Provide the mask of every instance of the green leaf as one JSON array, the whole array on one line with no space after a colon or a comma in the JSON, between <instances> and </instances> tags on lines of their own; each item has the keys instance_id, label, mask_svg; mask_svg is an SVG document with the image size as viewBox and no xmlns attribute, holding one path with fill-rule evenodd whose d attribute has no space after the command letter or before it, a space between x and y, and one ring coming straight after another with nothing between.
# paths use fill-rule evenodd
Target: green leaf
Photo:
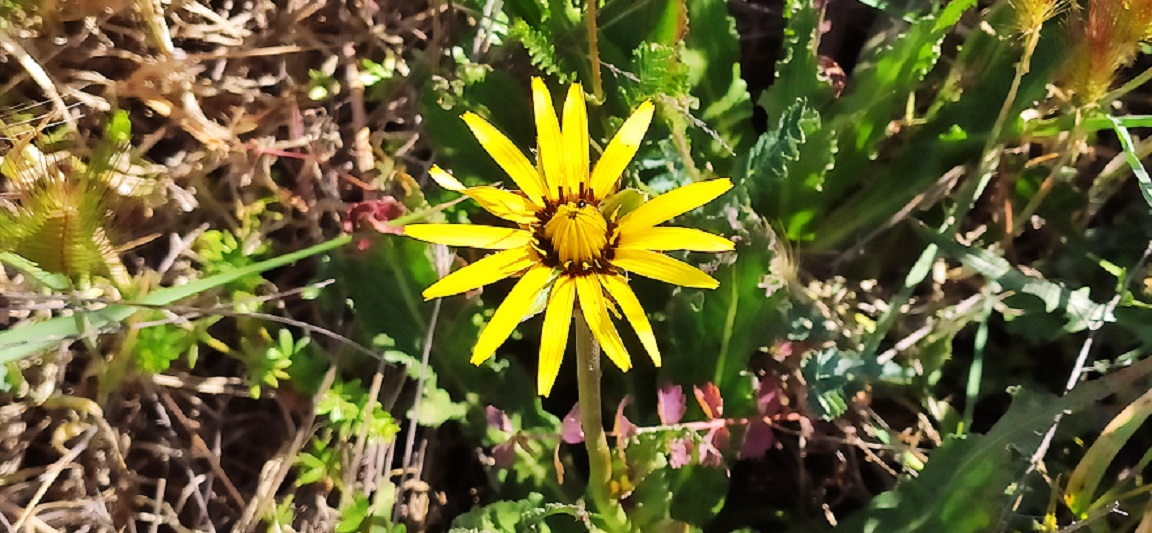
<instances>
[{"instance_id":1,"label":"green leaf","mask_svg":"<svg viewBox=\"0 0 1152 533\"><path fill-rule=\"evenodd\" d=\"M438 377L435 371L429 366L425 367L420 360L405 353L395 350L384 351L384 359L389 362L403 365L407 371L409 378L415 382L423 376L423 385L422 394L419 410L416 414L420 425L428 427L437 427L450 420L462 420L467 413L467 404L453 401L450 394L437 386Z\"/></svg>"},{"instance_id":2,"label":"green leaf","mask_svg":"<svg viewBox=\"0 0 1152 533\"><path fill-rule=\"evenodd\" d=\"M688 80L688 69L680 60L678 47L654 43L644 42L634 49L632 55L632 70L636 72L640 83L629 90L629 99L635 103L651 99L658 101L686 99L689 87Z\"/></svg>"},{"instance_id":3,"label":"green leaf","mask_svg":"<svg viewBox=\"0 0 1152 533\"><path fill-rule=\"evenodd\" d=\"M127 111L123 110L116 110L112 116L104 131L104 139L109 147L117 148L126 146L130 143L132 127Z\"/></svg>"},{"instance_id":4,"label":"green leaf","mask_svg":"<svg viewBox=\"0 0 1152 533\"><path fill-rule=\"evenodd\" d=\"M749 153L745 174L745 181L757 209L771 219L783 220L788 239L806 240L809 225L820 209L825 197L822 188L826 171L835 164L835 144L832 137L835 133L823 128L820 114L808 105L805 99L799 98L783 111L775 128L761 135Z\"/></svg>"},{"instance_id":5,"label":"green leaf","mask_svg":"<svg viewBox=\"0 0 1152 533\"><path fill-rule=\"evenodd\" d=\"M833 96L832 88L827 81L820 79L819 58L817 54L817 32L821 31L819 25L822 17L821 10L816 7L817 2L802 0L785 1L784 12L787 22L784 34L783 57L776 65L776 80L771 87L762 94L758 103L766 112L770 122L780 120L786 110L799 99L811 101L817 109L823 107Z\"/></svg>"},{"instance_id":6,"label":"green leaf","mask_svg":"<svg viewBox=\"0 0 1152 533\"><path fill-rule=\"evenodd\" d=\"M580 517L586 512L582 506L545 503L543 495L533 492L525 499L513 501L498 501L483 507L478 507L456 518L450 531L454 533L501 531L530 531L544 533L552 531L545 519L551 516L564 515Z\"/></svg>"},{"instance_id":7,"label":"green leaf","mask_svg":"<svg viewBox=\"0 0 1152 533\"><path fill-rule=\"evenodd\" d=\"M1101 503L1107 504L1114 500L1110 498L1096 500L1096 492L1108 468L1119 453L1152 413L1152 391L1149 391L1127 406L1110 422L1077 465L1068 479L1065 490L1064 498L1070 510L1081 519L1087 518L1092 509Z\"/></svg>"},{"instance_id":8,"label":"green leaf","mask_svg":"<svg viewBox=\"0 0 1152 533\"><path fill-rule=\"evenodd\" d=\"M509 31L509 37L518 41L523 45L530 58L532 65L544 72L564 81L572 81L574 69L565 63L563 59L558 56L555 46L555 41L550 32L530 26L526 21L521 19L514 22Z\"/></svg>"},{"instance_id":9,"label":"green leaf","mask_svg":"<svg viewBox=\"0 0 1152 533\"><path fill-rule=\"evenodd\" d=\"M448 392L442 389L427 386L426 381L424 395L419 406L418 417L419 424L426 427L438 427L450 420L463 420L468 411L467 404L453 401Z\"/></svg>"},{"instance_id":10,"label":"green leaf","mask_svg":"<svg viewBox=\"0 0 1152 533\"><path fill-rule=\"evenodd\" d=\"M40 268L37 264L11 252L0 252L0 262L7 263L50 289L57 291L64 291L69 289L72 285L66 275L48 272Z\"/></svg>"},{"instance_id":11,"label":"green leaf","mask_svg":"<svg viewBox=\"0 0 1152 533\"><path fill-rule=\"evenodd\" d=\"M195 343L191 333L174 323L141 329L138 333L133 351L137 368L143 372L155 374L167 371L172 362L178 359Z\"/></svg>"},{"instance_id":12,"label":"green leaf","mask_svg":"<svg viewBox=\"0 0 1152 533\"><path fill-rule=\"evenodd\" d=\"M76 313L84 316L89 329L82 331L76 317L60 317L0 332L0 363L6 362L30 356L59 344L96 333L106 328L113 327L140 311L142 307L126 302L95 311L80 311ZM183 299L221 286L245 276L292 264L299 260L335 249L350 242L352 237L345 235L309 248L181 285L156 290L139 299L137 303L147 306L159 306L173 303Z\"/></svg>"},{"instance_id":13,"label":"green leaf","mask_svg":"<svg viewBox=\"0 0 1152 533\"><path fill-rule=\"evenodd\" d=\"M838 102L837 108L842 110L839 120L846 133L841 150L850 155L853 162L859 157L872 157L879 141L888 136L888 124L907 103L909 95L919 88L921 82L939 59L941 42L963 13L975 5L975 0L957 0L947 4L940 13L917 20L893 42L877 49L859 65L853 75L853 90Z\"/></svg>"},{"instance_id":14,"label":"green leaf","mask_svg":"<svg viewBox=\"0 0 1152 533\"><path fill-rule=\"evenodd\" d=\"M1004 290L1036 297L1042 302L1044 311L1050 314L1059 313L1067 322L1056 331L1072 333L1088 328L1093 322L1113 322L1117 320L1109 306L1095 302L1089 296L1089 287L1073 290L1061 284L1036 276L1025 274L1005 260L988 250L964 246L952 239L941 236L932 236L932 240L945 254L958 260L990 280L999 284Z\"/></svg>"},{"instance_id":15,"label":"green leaf","mask_svg":"<svg viewBox=\"0 0 1152 533\"><path fill-rule=\"evenodd\" d=\"M843 358L837 349L831 348L813 353L806 358L802 368L802 373L809 388L808 401L810 410L823 419L830 420L843 415L847 410L847 400L844 388L849 383L844 367L851 364Z\"/></svg>"},{"instance_id":16,"label":"green leaf","mask_svg":"<svg viewBox=\"0 0 1152 533\"><path fill-rule=\"evenodd\" d=\"M335 528L336 533L353 533L357 532L369 517L370 503L367 495L363 493L355 493L351 505L344 506L340 511L340 519Z\"/></svg>"},{"instance_id":17,"label":"green leaf","mask_svg":"<svg viewBox=\"0 0 1152 533\"><path fill-rule=\"evenodd\" d=\"M295 482L297 486L302 486L314 483L324 478L327 474L327 466L322 459L307 453L301 453L297 458L298 474Z\"/></svg>"},{"instance_id":18,"label":"green leaf","mask_svg":"<svg viewBox=\"0 0 1152 533\"><path fill-rule=\"evenodd\" d=\"M866 510L844 521L836 528L836 532L866 532L909 533L925 531L947 531L951 533L978 533L1001 530L1001 521L1012 502L1013 487L1023 480L1029 457L1041 443L1046 429L1058 414L1085 409L1093 403L1144 379L1152 370L1152 357L1114 374L1084 383L1062 398L1046 394L1017 392L1010 408L988 433L948 437L941 447L932 453L926 467L915 477L902 480L895 489L876 497Z\"/></svg>"},{"instance_id":19,"label":"green leaf","mask_svg":"<svg viewBox=\"0 0 1152 533\"><path fill-rule=\"evenodd\" d=\"M1133 141L1124 121L1116 117L1108 116L1112 126L1118 137L1125 154L1126 160L1128 164L1137 178L1142 195L1147 203L1152 207L1152 179L1144 167L1138 155Z\"/></svg>"},{"instance_id":20,"label":"green leaf","mask_svg":"<svg viewBox=\"0 0 1152 533\"><path fill-rule=\"evenodd\" d=\"M710 166L718 176L734 176L740 173L739 160L756 136L751 119L753 109L748 89L740 70L740 38L726 3L709 0L688 0L687 5L690 23L687 34L684 38L681 60L687 67L687 80L690 86L689 92L697 103L697 119L703 123L689 130L693 148L701 157L700 166Z\"/></svg>"},{"instance_id":21,"label":"green leaf","mask_svg":"<svg viewBox=\"0 0 1152 533\"><path fill-rule=\"evenodd\" d=\"M684 385L698 385L710 380L719 388L726 399L741 397L747 380L741 378L750 358L757 349L769 343L774 329L783 327L776 319L786 291L778 291L770 296L763 285L766 279L765 266L771 264L774 257L775 235L765 222L738 199L732 198L733 205L721 208L725 218L707 219L697 218L687 225L726 235L738 233L741 244L734 254L721 256L713 274L720 284L717 289L710 291L689 289L676 291L668 305L663 339L669 339L670 348L665 357L670 361L661 371L674 382ZM711 357L698 357L698 354L716 354Z\"/></svg>"},{"instance_id":22,"label":"green leaf","mask_svg":"<svg viewBox=\"0 0 1152 533\"><path fill-rule=\"evenodd\" d=\"M807 106L805 99L799 98L782 113L775 128L761 135L749 154L745 176L751 186L761 183L778 181L787 177L789 165L800 157L799 148L806 140L807 133L820 126L820 116L818 112Z\"/></svg>"}]
</instances>

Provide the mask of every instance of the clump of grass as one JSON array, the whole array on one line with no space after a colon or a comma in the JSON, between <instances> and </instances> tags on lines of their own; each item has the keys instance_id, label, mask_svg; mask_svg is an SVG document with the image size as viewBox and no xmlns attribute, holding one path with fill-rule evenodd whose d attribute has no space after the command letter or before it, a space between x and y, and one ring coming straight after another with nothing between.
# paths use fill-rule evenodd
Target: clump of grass
<instances>
[{"instance_id":1,"label":"clump of grass","mask_svg":"<svg viewBox=\"0 0 1152 533\"><path fill-rule=\"evenodd\" d=\"M111 185L110 172L114 158L123 156L128 134L127 115L117 115L108 127L104 138L87 162L68 152L47 153L41 149L47 137L39 131L16 132L14 127L3 126L3 136L12 140L13 146L0 160L0 172L7 180L7 192L0 202L0 251L13 253L36 264L40 268L75 280L95 276L108 276L117 286L124 287L131 282L117 247L117 215L114 203L117 196Z\"/></svg>"},{"instance_id":2,"label":"clump of grass","mask_svg":"<svg viewBox=\"0 0 1152 533\"><path fill-rule=\"evenodd\" d=\"M1065 9L1070 5L1069 0L1008 0L1015 14L1015 28L1021 35L1029 35L1039 31L1047 21Z\"/></svg>"},{"instance_id":3,"label":"clump of grass","mask_svg":"<svg viewBox=\"0 0 1152 533\"><path fill-rule=\"evenodd\" d=\"M1091 0L1086 8L1077 8L1072 11L1069 21L1071 49L1063 77L1066 86L1080 105L1092 104L1104 97L1112 86L1117 71L1132 62L1139 51L1139 43L1152 36L1152 0Z\"/></svg>"}]
</instances>

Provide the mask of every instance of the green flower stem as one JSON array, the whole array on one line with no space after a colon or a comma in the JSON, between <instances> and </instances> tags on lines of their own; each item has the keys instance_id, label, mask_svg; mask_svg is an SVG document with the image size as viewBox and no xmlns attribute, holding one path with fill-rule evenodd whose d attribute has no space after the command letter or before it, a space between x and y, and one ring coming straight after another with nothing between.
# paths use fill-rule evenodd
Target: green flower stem
<instances>
[{"instance_id":1,"label":"green flower stem","mask_svg":"<svg viewBox=\"0 0 1152 533\"><path fill-rule=\"evenodd\" d=\"M597 0L586 0L585 21L588 35L589 51L589 57L591 65L592 87L594 96L597 102L602 102L604 97L602 85L600 60L598 48L598 41L596 15L597 9Z\"/></svg>"},{"instance_id":2,"label":"green flower stem","mask_svg":"<svg viewBox=\"0 0 1152 533\"><path fill-rule=\"evenodd\" d=\"M601 378L600 347L590 331L582 312L576 311L575 318L579 414L589 461L588 494L599 516L606 522L605 527L610 531L628 531L627 519L618 501L612 498L610 489L612 457L607 441L602 419L600 382Z\"/></svg>"}]
</instances>

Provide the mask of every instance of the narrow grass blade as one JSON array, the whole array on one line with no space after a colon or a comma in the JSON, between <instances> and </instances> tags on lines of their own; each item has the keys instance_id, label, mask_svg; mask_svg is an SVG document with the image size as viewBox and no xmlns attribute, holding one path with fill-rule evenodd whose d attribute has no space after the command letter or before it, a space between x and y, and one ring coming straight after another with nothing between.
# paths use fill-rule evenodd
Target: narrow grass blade
<instances>
[{"instance_id":1,"label":"narrow grass blade","mask_svg":"<svg viewBox=\"0 0 1152 533\"><path fill-rule=\"evenodd\" d=\"M0 332L0 364L30 356L65 341L88 335L126 320L141 308L130 302L126 302L95 311L84 311L90 331L82 331L75 317L58 317L26 326ZM295 252L182 285L162 289L149 293L139 300L140 304L152 306L169 304L223 285L245 276L288 265L302 259L337 248L351 241L351 236L344 235L329 241Z\"/></svg>"},{"instance_id":2,"label":"narrow grass blade","mask_svg":"<svg viewBox=\"0 0 1152 533\"><path fill-rule=\"evenodd\" d=\"M1108 116L1108 120L1112 122L1112 127L1118 138L1125 153L1126 159L1136 176L1139 183L1141 192L1146 202L1152 207L1152 179L1139 159L1135 145L1126 125L1131 122L1118 117Z\"/></svg>"}]
</instances>

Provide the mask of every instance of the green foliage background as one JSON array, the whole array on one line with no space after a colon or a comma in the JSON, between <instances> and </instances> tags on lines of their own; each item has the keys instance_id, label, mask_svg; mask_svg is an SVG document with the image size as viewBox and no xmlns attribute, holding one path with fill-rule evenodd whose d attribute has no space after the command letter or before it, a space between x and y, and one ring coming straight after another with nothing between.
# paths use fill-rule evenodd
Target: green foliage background
<instances>
[{"instance_id":1,"label":"green foliage background","mask_svg":"<svg viewBox=\"0 0 1152 533\"><path fill-rule=\"evenodd\" d=\"M143 159L131 111L115 112L92 142L0 123L10 149L1 165L8 195L0 198L0 259L21 285L63 303L0 333L0 370L12 401L44 403L31 385L53 351L87 353L96 385L85 400L107 407L134 385L168 374L234 372L247 398L304 402L308 431L291 448L274 504L256 519L280 528L303 527L307 495L330 504L336 531L393 531L426 526L398 511L417 494L446 492L436 527L465 531L582 531L603 528L604 518L584 500L587 456L572 438L573 360L568 357L551 398L534 393L540 318L528 318L492 360L475 368L467 359L478 333L510 288L507 282L436 302L422 301L421 290L481 253L430 246L401 236L397 228L412 222L492 223L488 215L427 179L427 163L439 164L469 186L508 181L459 118L465 111L479 113L528 152L535 144L528 79L542 75L556 102L570 83L581 82L589 99L593 159L638 104L653 101L657 116L623 182L651 196L697 181L729 176L735 189L678 222L732 238L736 251L712 256L679 254L721 281L716 291L689 290L640 279L631 281L653 324L665 360L661 369L642 362L625 375L609 367L604 379L605 412L613 432L613 487L636 531L1056 531L1075 526L1094 531L1149 531L1148 400L1152 180L1141 163L1152 147L1140 135L1152 125L1136 83L1152 73L1112 68L1118 91L1085 103L1066 64L1085 10L1112 2L1058 3L1041 27L1020 27L1021 13L1042 1L910 3L861 2L875 20L864 44L829 58L827 41L834 2L784 0L778 58L749 53L728 3L706 0L611 0L595 5L596 60L590 50L587 3L565 0L462 1L442 51L408 50L360 61L362 100L383 109L402 88L412 98L425 158L389 156L409 148L379 142L369 218L309 221L311 246L296 246L283 193L242 198L226 224L204 224L186 246L192 258L179 281L164 277L145 253L128 270L113 242L119 203L135 202L108 181ZM31 165L24 145L61 153L77 168L78 203L61 207L51 188L19 189ZM476 478L415 491L412 459L417 438L467 449L422 457L431 466L478 470ZM309 67L302 95L319 105L333 104L354 88L323 66ZM768 87L749 86L741 62L776 73ZM301 320L277 302L288 291L305 301ZM1 30L36 10L14 4ZM364 456L390 461L369 480ZM79 217L80 234L69 234L59 212ZM1125 16L1143 16L1139 2L1123 2ZM631 353L641 353L637 339L625 333Z\"/></svg>"}]
</instances>

